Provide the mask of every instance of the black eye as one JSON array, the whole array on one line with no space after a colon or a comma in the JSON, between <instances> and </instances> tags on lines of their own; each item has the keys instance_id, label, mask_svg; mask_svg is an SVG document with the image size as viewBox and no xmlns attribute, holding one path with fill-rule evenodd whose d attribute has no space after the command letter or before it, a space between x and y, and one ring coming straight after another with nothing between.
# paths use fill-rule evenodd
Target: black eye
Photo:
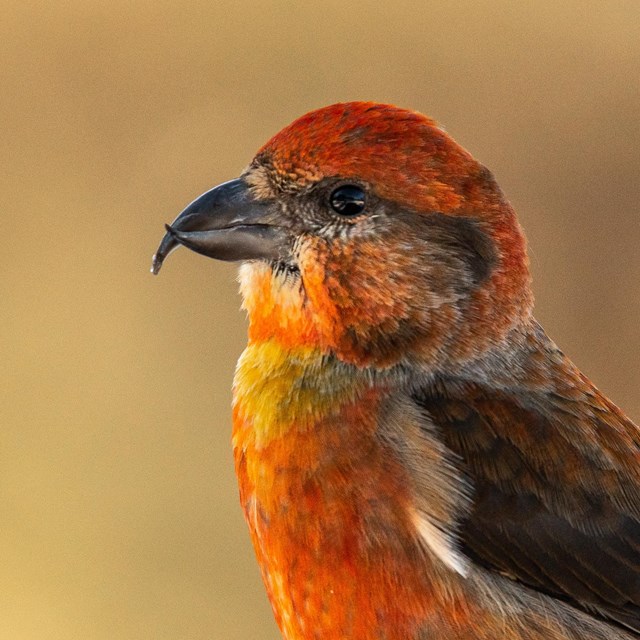
<instances>
[{"instance_id":1,"label":"black eye","mask_svg":"<svg viewBox=\"0 0 640 640\"><path fill-rule=\"evenodd\" d=\"M349 217L356 216L362 213L365 208L365 192L361 187L354 185L344 185L335 189L331 194L329 199L332 209L342 216Z\"/></svg>"}]
</instances>

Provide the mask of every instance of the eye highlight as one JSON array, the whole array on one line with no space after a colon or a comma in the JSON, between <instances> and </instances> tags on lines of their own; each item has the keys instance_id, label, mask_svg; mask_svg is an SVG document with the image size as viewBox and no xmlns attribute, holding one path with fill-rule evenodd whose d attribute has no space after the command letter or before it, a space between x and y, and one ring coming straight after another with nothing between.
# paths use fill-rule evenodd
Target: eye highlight
<instances>
[{"instance_id":1,"label":"eye highlight","mask_svg":"<svg viewBox=\"0 0 640 640\"><path fill-rule=\"evenodd\" d=\"M365 193L363 189L356 185L342 185L334 190L329 197L329 202L333 210L340 215L344 217L353 217L362 214L365 209Z\"/></svg>"}]
</instances>

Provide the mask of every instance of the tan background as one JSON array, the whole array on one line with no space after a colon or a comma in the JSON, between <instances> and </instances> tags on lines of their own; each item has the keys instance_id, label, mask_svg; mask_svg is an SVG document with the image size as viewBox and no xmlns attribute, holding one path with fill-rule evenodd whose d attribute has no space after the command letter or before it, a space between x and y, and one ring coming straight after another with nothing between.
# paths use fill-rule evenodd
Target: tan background
<instances>
[{"instance_id":1,"label":"tan background","mask_svg":"<svg viewBox=\"0 0 640 640\"><path fill-rule=\"evenodd\" d=\"M115 1L61 0L52 3L4 0L0 12L0 235L0 640L277 639L237 503L230 451L230 381L245 333L232 267L179 251L155 280L147 271L163 228L191 198L220 181L236 176L262 142L303 111L348 98L388 101L430 113L494 172L520 213L531 243L539 319L576 362L634 417L640 419L640 2L571 0L365 3Z\"/></svg>"}]
</instances>

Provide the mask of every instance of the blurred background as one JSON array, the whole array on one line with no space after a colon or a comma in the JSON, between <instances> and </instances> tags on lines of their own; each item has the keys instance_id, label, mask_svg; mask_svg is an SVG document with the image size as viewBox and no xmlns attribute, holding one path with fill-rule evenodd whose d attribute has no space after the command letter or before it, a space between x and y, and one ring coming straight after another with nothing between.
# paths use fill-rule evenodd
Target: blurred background
<instances>
[{"instance_id":1,"label":"blurred background","mask_svg":"<svg viewBox=\"0 0 640 640\"><path fill-rule=\"evenodd\" d=\"M0 25L0 116L2 124L0 203L3 242L0 267L0 638L9 640L278 639L239 508L230 448L230 388L235 361L244 345L246 327L236 290L235 267L210 261L183 250L173 255L158 279L149 274L150 260L168 222L193 198L218 182L237 176L263 142L299 114L336 101L367 99L394 103L428 113L493 171L518 211L529 238L539 321L585 372L635 419L640 419L640 3L538 0L534 3L492 0L417 2L237 2L137 0L35 2L4 0Z\"/></svg>"}]
</instances>

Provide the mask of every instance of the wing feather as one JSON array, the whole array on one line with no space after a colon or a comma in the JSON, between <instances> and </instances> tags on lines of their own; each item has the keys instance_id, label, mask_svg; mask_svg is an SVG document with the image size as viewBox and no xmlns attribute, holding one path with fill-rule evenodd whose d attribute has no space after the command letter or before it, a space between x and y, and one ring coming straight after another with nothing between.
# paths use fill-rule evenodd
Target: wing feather
<instances>
[{"instance_id":1,"label":"wing feather","mask_svg":"<svg viewBox=\"0 0 640 640\"><path fill-rule=\"evenodd\" d=\"M462 523L460 533L463 550L479 564L607 620L614 621L640 635L640 477L638 459L638 429L592 387L568 397L556 392L518 400L518 395L466 382L440 380L417 394L417 400L440 429L445 443L461 460L474 492L472 509Z\"/></svg>"}]
</instances>

